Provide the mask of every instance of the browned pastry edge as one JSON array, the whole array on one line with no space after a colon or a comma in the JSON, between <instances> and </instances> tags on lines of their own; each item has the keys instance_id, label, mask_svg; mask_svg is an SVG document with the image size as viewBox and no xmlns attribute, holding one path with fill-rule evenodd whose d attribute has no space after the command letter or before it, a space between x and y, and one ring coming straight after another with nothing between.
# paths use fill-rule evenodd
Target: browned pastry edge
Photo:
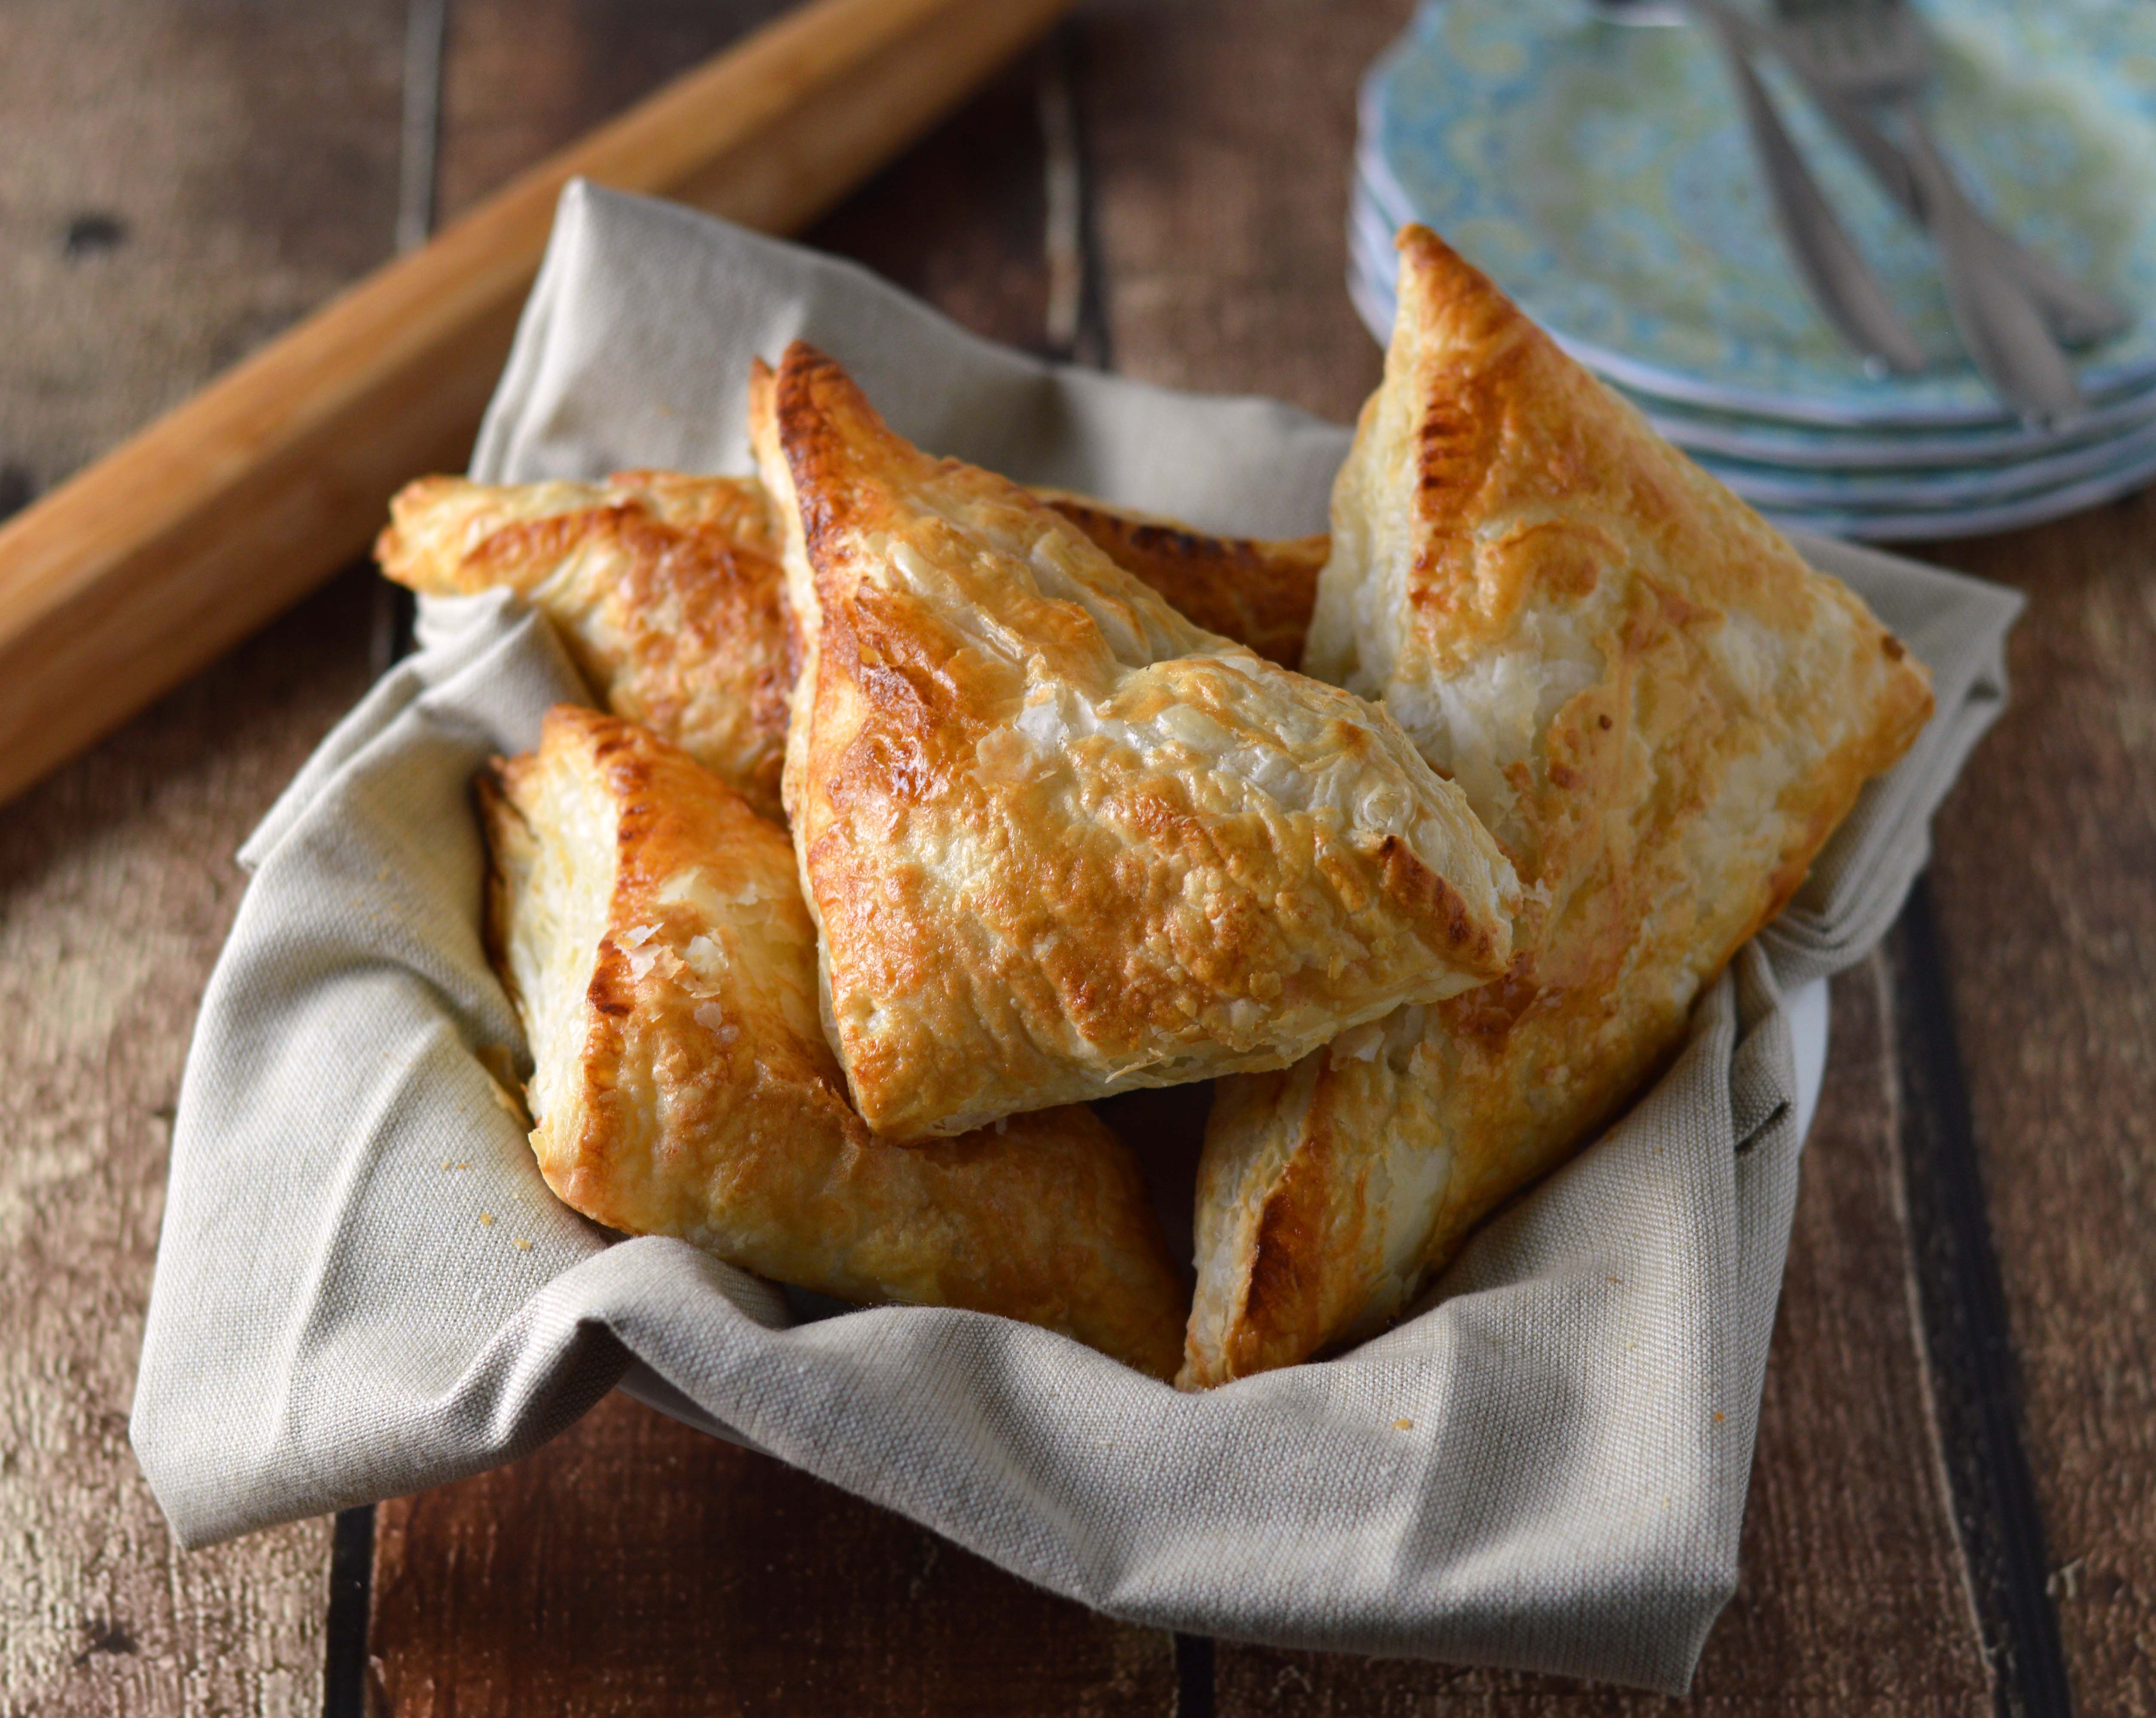
<instances>
[{"instance_id":1,"label":"browned pastry edge","mask_svg":"<svg viewBox=\"0 0 2156 1718\"><path fill-rule=\"evenodd\" d=\"M1062 1331L1158 1377L1173 1370L1184 1305L1134 1160L1122 1143L1084 1107L1039 1113L968 1137L906 1147L872 1136L850 1107L815 1021L814 943L785 836L715 777L638 726L574 705L550 711L538 751L483 770L475 783L490 844L485 941L532 1039L532 1147L548 1185L574 1209L620 1232L675 1234L744 1268L855 1301L957 1305L1021 1319Z\"/></svg>"},{"instance_id":2,"label":"browned pastry edge","mask_svg":"<svg viewBox=\"0 0 2156 1718\"><path fill-rule=\"evenodd\" d=\"M649 726L718 773L765 814L777 814L792 666L788 655L776 546L761 487L752 479L694 478L662 472L627 471L594 485L558 482L495 486L440 477L419 480L398 494L375 551L386 575L418 591L465 595L498 587L517 590L547 615L582 673L611 710Z\"/></svg>"},{"instance_id":3,"label":"browned pastry edge","mask_svg":"<svg viewBox=\"0 0 2156 1718\"><path fill-rule=\"evenodd\" d=\"M902 1138L964 1130L1001 1113L1291 1061L1331 1034L1412 999L1435 999L1504 969L1512 875L1456 791L1435 776L1384 713L1195 626L1031 493L963 461L932 459L891 432L836 362L800 341L752 383L751 433L777 514L787 526L788 601L802 617L808 649L790 733L785 797L825 960L827 1018L862 1114Z\"/></svg>"},{"instance_id":4,"label":"browned pastry edge","mask_svg":"<svg viewBox=\"0 0 2156 1718\"><path fill-rule=\"evenodd\" d=\"M1297 668L1316 595L1317 577L1329 553L1327 534L1274 541L1204 533L1173 519L1116 508L1091 497L1061 490L1035 488L1040 498L1077 526L1122 568L1142 579L1198 625L1246 645L1286 668Z\"/></svg>"},{"instance_id":5,"label":"browned pastry edge","mask_svg":"<svg viewBox=\"0 0 2156 1718\"><path fill-rule=\"evenodd\" d=\"M384 575L418 592L458 596L501 587L526 594L551 616L578 666L608 708L644 723L716 770L767 815L783 815L778 792L791 686L798 666L799 637L781 597L775 530L757 480L629 469L589 485L559 482L485 486L448 475L417 479L398 493L373 551ZM1301 649L1327 540L1322 536L1276 541L1218 536L1064 490L1037 491L1116 562L1199 623L1291 668Z\"/></svg>"},{"instance_id":6,"label":"browned pastry edge","mask_svg":"<svg viewBox=\"0 0 2156 1718\"><path fill-rule=\"evenodd\" d=\"M1766 522L1659 437L1432 233L1404 229L1399 310L1383 385L1365 408L1335 494L1332 541L1304 661L1394 708L1435 763L1453 769L1518 867L1528 896L1504 979L1335 1044L1291 1069L1222 1082L1200 1170L1199 1281L1181 1382L1197 1387L1303 1360L1368 1336L1402 1310L1485 1216L1599 1135L1681 1048L1693 1000L1788 900L1866 782L1899 758L1931 712L1928 677L1840 583L1810 569ZM1553 708L1536 701L1531 745L1506 726L1491 665L1512 677L1564 674Z\"/></svg>"}]
</instances>

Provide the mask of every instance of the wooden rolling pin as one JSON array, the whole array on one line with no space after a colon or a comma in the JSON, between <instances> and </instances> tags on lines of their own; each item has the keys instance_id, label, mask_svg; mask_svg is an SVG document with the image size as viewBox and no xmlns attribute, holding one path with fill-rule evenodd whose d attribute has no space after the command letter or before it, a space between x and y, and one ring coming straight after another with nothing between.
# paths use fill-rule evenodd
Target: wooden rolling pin
<instances>
[{"instance_id":1,"label":"wooden rolling pin","mask_svg":"<svg viewBox=\"0 0 2156 1718\"><path fill-rule=\"evenodd\" d=\"M0 802L13 796L352 561L367 547L396 488L415 474L462 465L539 263L559 192L572 177L692 203L747 226L781 233L802 227L916 136L1051 23L1070 0L814 0L665 88L626 115L527 172L422 249L382 268L0 528Z\"/></svg>"}]
</instances>

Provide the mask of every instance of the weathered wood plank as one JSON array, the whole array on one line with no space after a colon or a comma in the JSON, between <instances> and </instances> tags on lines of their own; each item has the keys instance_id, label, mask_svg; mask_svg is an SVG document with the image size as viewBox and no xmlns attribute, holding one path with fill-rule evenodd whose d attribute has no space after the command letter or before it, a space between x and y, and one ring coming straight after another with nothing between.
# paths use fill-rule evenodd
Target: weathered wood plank
<instances>
[{"instance_id":1,"label":"weathered wood plank","mask_svg":"<svg viewBox=\"0 0 2156 1718\"><path fill-rule=\"evenodd\" d=\"M511 175L786 8L783 0L736 0L724 7L641 1L636 6L514 5L498 0L466 0L452 10L444 75L440 182L444 219L476 202ZM800 238L802 243L858 259L988 336L1030 348L1041 345L1046 286L1040 261L1041 171L1035 115L1040 55L1028 54L954 115Z\"/></svg>"},{"instance_id":2,"label":"weathered wood plank","mask_svg":"<svg viewBox=\"0 0 2156 1718\"><path fill-rule=\"evenodd\" d=\"M566 1434L526 1461L379 1510L373 1644L378 1691L398 1718L542 1712L1168 1713L1173 1705L1173 1654L1167 1635L1114 1623L1016 1581L925 1531L775 1461L690 1431L617 1394Z\"/></svg>"},{"instance_id":3,"label":"weathered wood plank","mask_svg":"<svg viewBox=\"0 0 2156 1718\"><path fill-rule=\"evenodd\" d=\"M2010 650L2015 701L1938 820L1933 885L2020 1387L2023 1427L2054 1572L2051 1583L2076 1706L2089 1712L2156 1712L2156 490L2046 529L1936 549L1933 558L2020 587L2030 601Z\"/></svg>"},{"instance_id":4,"label":"weathered wood plank","mask_svg":"<svg viewBox=\"0 0 2156 1718\"><path fill-rule=\"evenodd\" d=\"M1379 377L1381 356L1348 301L1346 222L1357 82L1363 69L1407 22L1409 0L1363 0L1317 7L1285 0L1112 0L1082 12L1077 95L1097 185L1096 220L1111 352L1117 371L1172 385L1212 391L1266 392L1338 421L1350 421Z\"/></svg>"},{"instance_id":5,"label":"weathered wood plank","mask_svg":"<svg viewBox=\"0 0 2156 1718\"><path fill-rule=\"evenodd\" d=\"M363 582L335 586L0 815L0 1710L303 1713L319 1706L327 1524L312 1522L192 1556L177 1553L126 1444L126 1425L162 1197L171 1104L202 987L241 890L231 854L309 749L362 689L369 600ZM0 506L20 505L387 254L393 220L402 0L293 10L211 0L26 0L8 8L0 62Z\"/></svg>"},{"instance_id":6,"label":"weathered wood plank","mask_svg":"<svg viewBox=\"0 0 2156 1718\"><path fill-rule=\"evenodd\" d=\"M605 0L556 0L526 6L503 0L459 0L449 7L443 70L438 191L440 223L452 220L523 169L621 111L668 80L790 8L795 0L726 0L721 4L696 3L696 0L638 0L618 6Z\"/></svg>"},{"instance_id":7,"label":"weathered wood plank","mask_svg":"<svg viewBox=\"0 0 2156 1718\"><path fill-rule=\"evenodd\" d=\"M858 260L984 337L1037 352L1045 346L1047 276L1043 258L1044 177L1038 109L1045 48L1024 56L930 136L900 158L802 238L802 243Z\"/></svg>"},{"instance_id":8,"label":"weathered wood plank","mask_svg":"<svg viewBox=\"0 0 2156 1718\"><path fill-rule=\"evenodd\" d=\"M83 464L384 257L393 219L403 7L400 0L367 0L348 6L269 10L237 0L23 0L8 8L0 77L0 464L13 469L16 505Z\"/></svg>"},{"instance_id":9,"label":"weathered wood plank","mask_svg":"<svg viewBox=\"0 0 2156 1718\"><path fill-rule=\"evenodd\" d=\"M232 851L320 736L362 691L370 593L363 577L341 580L26 797L0 825L0 1710L293 1713L319 1705L328 1523L309 1521L203 1553L178 1552L127 1449L126 1423L163 1195L172 1106L200 993L242 891Z\"/></svg>"}]
</instances>

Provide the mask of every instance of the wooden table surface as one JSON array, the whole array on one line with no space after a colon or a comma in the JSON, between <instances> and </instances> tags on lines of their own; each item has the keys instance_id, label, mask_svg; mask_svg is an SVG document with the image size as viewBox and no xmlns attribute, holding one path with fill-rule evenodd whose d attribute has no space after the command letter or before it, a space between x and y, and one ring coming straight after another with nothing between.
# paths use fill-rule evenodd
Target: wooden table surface
<instances>
[{"instance_id":1,"label":"wooden table surface","mask_svg":"<svg viewBox=\"0 0 2156 1718\"><path fill-rule=\"evenodd\" d=\"M179 1072L199 992L242 890L237 844L382 659L381 603L357 568L0 815L0 1714L1042 1713L1366 1715L1644 1711L1664 1701L1552 1679L1247 1648L1117 1624L1032 1589L915 1527L769 1460L697 1436L617 1397L529 1460L459 1485L187 1556L176 1551L127 1449L126 1429ZM1737 1596L1708 1643L1691 1705L1711 1713L2156 1712L2156 491L2046 528L1919 551L2028 594L2011 653L2016 698L1939 818L1932 873L1885 951L1835 985L1831 1066L1809 1153L1767 1387ZM424 26L435 0L11 0L0 16L0 510L12 510L384 256L426 205L425 121L439 120L432 191L445 214L777 9L776 0L452 0L439 38ZM1344 223L1357 75L1406 20L1408 0L1101 0L812 233L993 337L1174 385L1268 393L1346 419L1377 380L1380 356L1346 301ZM1081 218L1050 233L1045 186L1076 172Z\"/></svg>"}]
</instances>

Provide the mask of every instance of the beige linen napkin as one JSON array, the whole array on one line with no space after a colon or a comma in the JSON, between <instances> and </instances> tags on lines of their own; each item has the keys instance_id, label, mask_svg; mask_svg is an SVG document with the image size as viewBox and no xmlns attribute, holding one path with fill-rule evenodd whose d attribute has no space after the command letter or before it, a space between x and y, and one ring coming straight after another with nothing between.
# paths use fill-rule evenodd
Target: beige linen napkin
<instances>
[{"instance_id":1,"label":"beige linen napkin","mask_svg":"<svg viewBox=\"0 0 2156 1718\"><path fill-rule=\"evenodd\" d=\"M561 1430L617 1382L917 1520L1021 1576L1125 1618L1249 1640L1542 1669L1679 1691L1732 1587L1760 1389L1799 1171L1787 988L1859 958L1889 922L1924 856L1928 817L2005 695L1999 646L2017 601L1982 585L1823 541L1805 548L1861 590L1934 669L1941 713L1907 762L1871 792L1795 908L1700 1003L1690 1048L1625 1122L1478 1237L1417 1317L1347 1356L1186 1397L1053 1334L966 1311L881 1308L802 1322L783 1293L671 1239L615 1240L553 1201L480 1054L520 1040L477 934L482 858L468 783L483 758L528 746L550 702L587 695L543 624L501 597L428 607L420 653L393 670L323 745L245 849L254 876L205 999L182 1090L131 1435L178 1536L196 1546L296 1516L421 1489L507 1460ZM1045 365L975 340L859 270L670 207L572 186L475 460L480 477L593 476L626 465L746 470L742 382L747 361L803 334L833 351L909 437L1011 474L1252 533L1319 529L1347 433L1270 403L1194 397Z\"/></svg>"}]
</instances>

